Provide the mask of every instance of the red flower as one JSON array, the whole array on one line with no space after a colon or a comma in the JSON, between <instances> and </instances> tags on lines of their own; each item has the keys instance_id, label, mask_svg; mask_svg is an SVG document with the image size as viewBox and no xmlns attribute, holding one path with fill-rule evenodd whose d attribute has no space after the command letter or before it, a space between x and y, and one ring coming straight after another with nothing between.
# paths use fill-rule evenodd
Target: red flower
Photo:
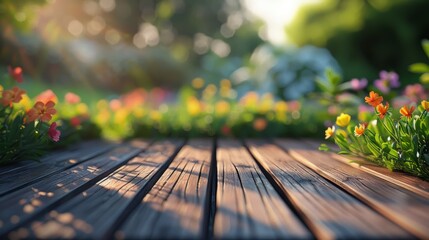
<instances>
[{"instance_id":1,"label":"red flower","mask_svg":"<svg viewBox=\"0 0 429 240\"><path fill-rule=\"evenodd\" d=\"M28 111L27 114L28 117L27 121L30 122L34 121L38 119L45 122L49 122L52 118L52 116L57 112L54 108L55 104L54 102L50 101L45 104L44 103L39 101L38 103L37 101L33 108Z\"/></svg>"},{"instance_id":2,"label":"red flower","mask_svg":"<svg viewBox=\"0 0 429 240\"><path fill-rule=\"evenodd\" d=\"M227 136L231 134L231 128L229 126L225 125L223 126L222 126L221 130L222 134Z\"/></svg>"},{"instance_id":3,"label":"red flower","mask_svg":"<svg viewBox=\"0 0 429 240\"><path fill-rule=\"evenodd\" d=\"M0 100L1 104L6 107L7 106L11 106L13 102L14 103L17 103L21 101L22 99L22 95L26 93L26 92L18 87L14 86L11 90L6 90L2 92L2 97Z\"/></svg>"},{"instance_id":4,"label":"red flower","mask_svg":"<svg viewBox=\"0 0 429 240\"><path fill-rule=\"evenodd\" d=\"M11 66L8 66L8 69L9 75L19 83L22 83L23 81L23 75L22 71L23 72L21 67L12 68Z\"/></svg>"},{"instance_id":5,"label":"red flower","mask_svg":"<svg viewBox=\"0 0 429 240\"><path fill-rule=\"evenodd\" d=\"M79 117L72 117L70 120L70 124L74 127L78 127L81 123L81 121Z\"/></svg>"},{"instance_id":6,"label":"red flower","mask_svg":"<svg viewBox=\"0 0 429 240\"><path fill-rule=\"evenodd\" d=\"M60 131L56 129L57 125L56 122L53 122L50 126L48 130L48 134L51 139L56 142L58 142L60 138L61 133Z\"/></svg>"},{"instance_id":7,"label":"red flower","mask_svg":"<svg viewBox=\"0 0 429 240\"><path fill-rule=\"evenodd\" d=\"M373 91L372 91L369 93L369 97L365 97L365 102L372 106L373 107L375 107L381 103L382 103L383 99L383 97L378 95L378 94Z\"/></svg>"}]
</instances>

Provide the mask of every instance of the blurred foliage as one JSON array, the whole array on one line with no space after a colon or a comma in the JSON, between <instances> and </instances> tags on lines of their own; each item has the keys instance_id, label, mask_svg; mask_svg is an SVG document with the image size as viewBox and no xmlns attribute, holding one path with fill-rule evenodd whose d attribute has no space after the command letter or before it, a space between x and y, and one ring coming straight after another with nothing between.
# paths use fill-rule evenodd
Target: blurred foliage
<instances>
[{"instance_id":1,"label":"blurred foliage","mask_svg":"<svg viewBox=\"0 0 429 240\"><path fill-rule=\"evenodd\" d=\"M11 25L16 28L23 29L28 28L34 16L34 6L41 5L45 4L49 0L1 0L0 5L0 28L4 28L7 25Z\"/></svg>"},{"instance_id":2,"label":"blurred foliage","mask_svg":"<svg viewBox=\"0 0 429 240\"><path fill-rule=\"evenodd\" d=\"M415 63L411 65L410 66L409 68L411 72L417 73L421 74L420 79L421 83L429 87L429 65L425 63L419 62L421 63ZM428 59L426 59L426 63L429 58L429 40L425 39L422 42L422 47Z\"/></svg>"},{"instance_id":3,"label":"blurred foliage","mask_svg":"<svg viewBox=\"0 0 429 240\"><path fill-rule=\"evenodd\" d=\"M124 92L136 87L159 87L177 89L198 73L205 55L215 55L223 59L247 57L262 41L258 35L259 24L250 23L244 13L240 2L229 1L189 0L175 1L133 0L125 1L103 0L57 0L53 1L5 1L0 2L0 9L6 9L10 18L20 16L22 8L36 13L32 3L50 2L37 12L38 18L32 24L30 31L23 33L21 28L11 22L9 18L4 18L5 30L0 33L2 44L0 50L0 64L25 67L27 74L51 83L78 83L87 87L91 85L119 92Z\"/></svg>"},{"instance_id":4,"label":"blurred foliage","mask_svg":"<svg viewBox=\"0 0 429 240\"><path fill-rule=\"evenodd\" d=\"M370 77L375 77L379 69L395 69L405 79L413 79L407 71L408 65L414 62L419 62L426 58L417 47L421 39L429 37L429 19L426 12L429 7L429 1L423 0L370 0L366 1L358 0L324 0L319 3L303 7L290 27L286 30L293 42L301 46L309 44L326 47L339 62L345 74L346 79L365 76Z\"/></svg>"}]
</instances>

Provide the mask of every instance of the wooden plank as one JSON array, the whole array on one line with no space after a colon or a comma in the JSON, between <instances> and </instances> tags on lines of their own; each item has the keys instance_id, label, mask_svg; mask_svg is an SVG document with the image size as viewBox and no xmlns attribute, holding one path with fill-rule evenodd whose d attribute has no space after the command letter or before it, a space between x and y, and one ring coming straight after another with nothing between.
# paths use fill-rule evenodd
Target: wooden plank
<instances>
[{"instance_id":1,"label":"wooden plank","mask_svg":"<svg viewBox=\"0 0 429 240\"><path fill-rule=\"evenodd\" d=\"M2 209L0 216L0 238L15 228L22 224L24 224L45 211L83 191L116 169L143 150L148 144L142 141L135 141L116 147L108 152L60 173L55 174L29 186L20 189L14 192L0 198L0 206L8 206Z\"/></svg>"},{"instance_id":2,"label":"wooden plank","mask_svg":"<svg viewBox=\"0 0 429 240\"><path fill-rule=\"evenodd\" d=\"M212 140L191 140L187 145L183 147L171 164L154 186L135 209L125 222L115 234L117 238L133 239L156 238L171 238L178 239L183 238L187 239L196 238L200 239L204 238L204 223L203 219L206 212L205 205L207 200L207 192L210 163L212 152Z\"/></svg>"},{"instance_id":3,"label":"wooden plank","mask_svg":"<svg viewBox=\"0 0 429 240\"><path fill-rule=\"evenodd\" d=\"M97 142L90 142L81 146L81 148L75 149L70 149L62 153L60 152L53 155L49 155L40 162L36 162L35 164L28 164L11 170L0 175L0 197L28 185L36 182L48 176L59 172L69 168L96 156L104 152L113 147L112 143L99 141Z\"/></svg>"},{"instance_id":4,"label":"wooden plank","mask_svg":"<svg viewBox=\"0 0 429 240\"><path fill-rule=\"evenodd\" d=\"M304 219L317 238L322 239L346 239L355 238L359 239L376 238L411 238L412 236L399 227L364 204L340 189L322 177L306 167L294 159L280 148L274 145L261 140L246 141L250 150L260 163L279 185L290 201L303 216Z\"/></svg>"},{"instance_id":5,"label":"wooden plank","mask_svg":"<svg viewBox=\"0 0 429 240\"><path fill-rule=\"evenodd\" d=\"M87 146L100 142L97 140L93 140L95 141L90 141L83 143L79 143L75 145L70 146L64 149L55 150L44 156L39 160L37 161L30 160L26 161L21 161L17 163L9 165L1 166L0 167L0 176L11 171L15 171L38 166L41 163L49 162L54 161L60 157L67 155L65 154L70 154L79 149L85 148L85 146Z\"/></svg>"},{"instance_id":6,"label":"wooden plank","mask_svg":"<svg viewBox=\"0 0 429 240\"><path fill-rule=\"evenodd\" d=\"M102 239L110 237L109 235L120 218L129 209L131 204L136 201L140 203L142 191L145 187L151 187L152 179L161 168L166 168L169 162L183 143L183 141L162 141L151 146L144 152L135 157L123 166L85 191L46 214L9 235L14 237L47 238L55 238ZM22 232L27 235L21 236Z\"/></svg>"},{"instance_id":7,"label":"wooden plank","mask_svg":"<svg viewBox=\"0 0 429 240\"><path fill-rule=\"evenodd\" d=\"M329 155L314 149L314 147L303 142L282 139L276 141L280 146L288 150L289 154L307 166L344 189L375 209L391 220L418 237L428 239L429 237L429 199L422 196L402 187L350 166L341 162L335 160Z\"/></svg>"},{"instance_id":8,"label":"wooden plank","mask_svg":"<svg viewBox=\"0 0 429 240\"><path fill-rule=\"evenodd\" d=\"M220 140L217 151L217 170L218 174L216 212L214 226L214 238L221 238L234 239L251 238L261 239L272 238L310 238L311 234L305 227L296 215L292 212L269 182L245 148L238 141L230 140Z\"/></svg>"},{"instance_id":9,"label":"wooden plank","mask_svg":"<svg viewBox=\"0 0 429 240\"><path fill-rule=\"evenodd\" d=\"M360 169L378 177L382 178L390 182L394 183L410 190L427 198L429 198L429 182L417 177L411 175L404 172L391 171L384 167L379 166L362 158L355 157L342 155L331 153L331 156L335 159L354 167ZM314 147L317 147L321 144L313 140L305 140Z\"/></svg>"}]
</instances>

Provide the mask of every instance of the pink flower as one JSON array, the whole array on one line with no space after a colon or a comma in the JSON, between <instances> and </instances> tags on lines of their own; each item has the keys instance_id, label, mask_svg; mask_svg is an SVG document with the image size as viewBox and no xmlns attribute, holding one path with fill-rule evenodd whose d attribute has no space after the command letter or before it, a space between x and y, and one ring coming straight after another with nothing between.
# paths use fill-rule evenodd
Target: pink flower
<instances>
[{"instance_id":1,"label":"pink flower","mask_svg":"<svg viewBox=\"0 0 429 240\"><path fill-rule=\"evenodd\" d=\"M360 79L355 78L350 81L351 86L353 90L358 91L362 90L366 87L368 83L367 79L364 78L359 80Z\"/></svg>"},{"instance_id":2,"label":"pink flower","mask_svg":"<svg viewBox=\"0 0 429 240\"><path fill-rule=\"evenodd\" d=\"M76 104L80 102L81 100L79 96L73 93L69 92L67 93L66 93L65 97L65 101L70 104Z\"/></svg>"},{"instance_id":3,"label":"pink flower","mask_svg":"<svg viewBox=\"0 0 429 240\"><path fill-rule=\"evenodd\" d=\"M59 102L58 101L58 99L54 92L52 90L48 89L40 94L36 97L36 102L40 101L41 102L46 104L47 102L51 101L55 103Z\"/></svg>"},{"instance_id":4,"label":"pink flower","mask_svg":"<svg viewBox=\"0 0 429 240\"><path fill-rule=\"evenodd\" d=\"M9 75L19 83L22 83L23 81L23 72L21 67L17 67L13 68L10 66L8 66L8 69Z\"/></svg>"},{"instance_id":5,"label":"pink flower","mask_svg":"<svg viewBox=\"0 0 429 240\"><path fill-rule=\"evenodd\" d=\"M400 86L398 73L393 72L381 71L379 74L379 79L377 79L374 83L375 87L379 89L380 91L384 93L388 93L390 90L390 88L396 88Z\"/></svg>"},{"instance_id":6,"label":"pink flower","mask_svg":"<svg viewBox=\"0 0 429 240\"><path fill-rule=\"evenodd\" d=\"M57 142L59 141L61 133L60 131L56 129L57 125L56 122L53 122L50 126L48 132L49 137L54 141Z\"/></svg>"},{"instance_id":7,"label":"pink flower","mask_svg":"<svg viewBox=\"0 0 429 240\"><path fill-rule=\"evenodd\" d=\"M423 100L427 98L427 95L425 89L422 85L417 83L418 84L407 85L404 91L404 95L408 97L412 102L417 102L421 100Z\"/></svg>"}]
</instances>

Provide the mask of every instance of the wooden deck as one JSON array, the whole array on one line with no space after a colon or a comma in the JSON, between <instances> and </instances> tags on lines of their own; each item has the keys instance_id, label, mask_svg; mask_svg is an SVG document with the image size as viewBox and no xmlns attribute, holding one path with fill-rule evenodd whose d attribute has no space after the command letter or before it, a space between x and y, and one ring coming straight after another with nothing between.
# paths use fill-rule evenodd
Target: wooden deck
<instances>
[{"instance_id":1,"label":"wooden deck","mask_svg":"<svg viewBox=\"0 0 429 240\"><path fill-rule=\"evenodd\" d=\"M124 143L87 142L66 150L55 152L47 156L40 162L27 162L17 165L0 168L0 239L41 238L112 238L116 239L143 238L181 238L190 239L231 238L274 239L293 238L307 239L356 238L416 238L429 239L429 183L402 173L391 172L365 162L360 166L338 155L318 152L316 141L281 139L272 141L256 140L194 139L189 141L179 140L135 140Z\"/></svg>"}]
</instances>

